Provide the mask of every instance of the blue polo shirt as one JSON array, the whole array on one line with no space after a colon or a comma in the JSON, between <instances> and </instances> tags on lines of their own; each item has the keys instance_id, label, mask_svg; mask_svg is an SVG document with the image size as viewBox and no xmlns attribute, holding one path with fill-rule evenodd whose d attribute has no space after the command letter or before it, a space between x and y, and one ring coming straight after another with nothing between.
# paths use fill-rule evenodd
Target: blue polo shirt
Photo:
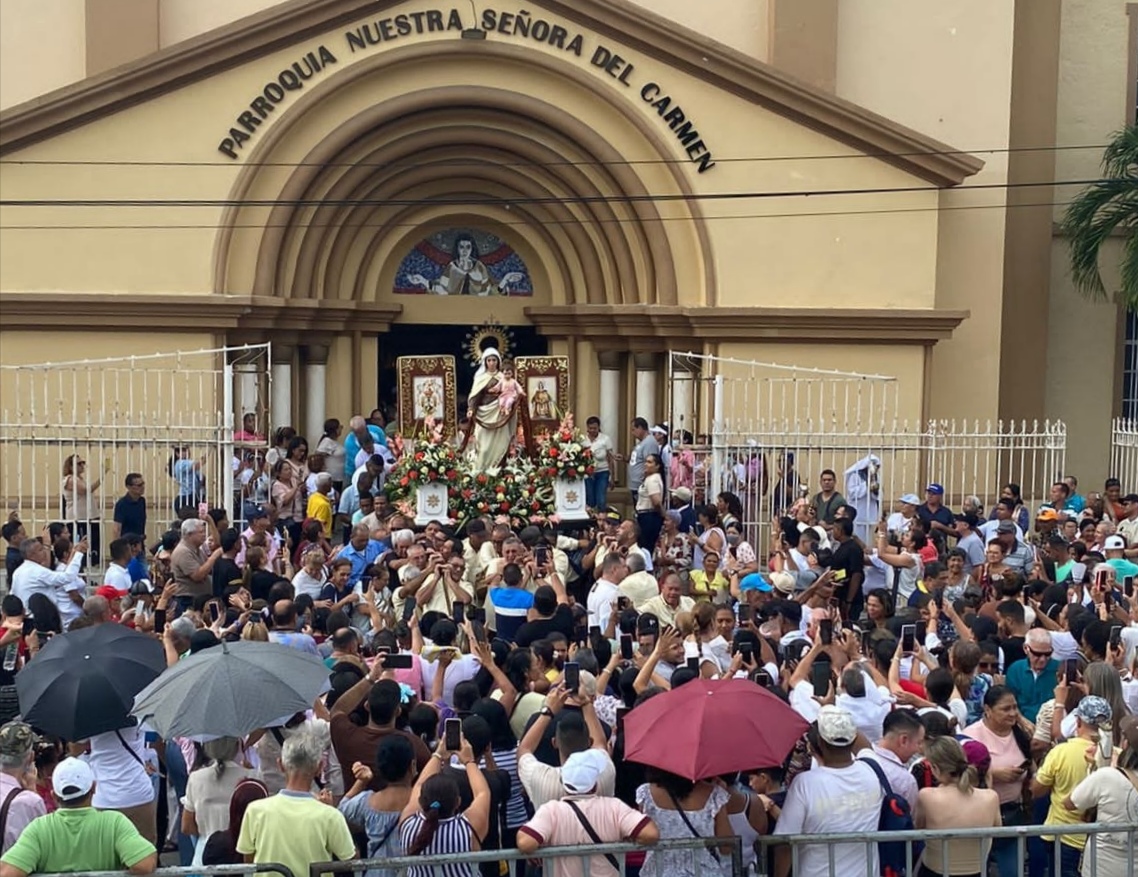
<instances>
[{"instance_id":1,"label":"blue polo shirt","mask_svg":"<svg viewBox=\"0 0 1138 877\"><path fill-rule=\"evenodd\" d=\"M345 463L344 480L350 483L356 468L355 460L361 449L356 435L350 430L344 442L345 456ZM386 448L387 442L385 434L376 426L369 424L367 429L376 445Z\"/></svg>"},{"instance_id":2,"label":"blue polo shirt","mask_svg":"<svg viewBox=\"0 0 1138 877\"><path fill-rule=\"evenodd\" d=\"M358 551L348 542L336 557L349 559L352 563L351 573L349 579L349 585L354 586L360 581L366 568L373 563L388 550L388 546L383 542L376 540L370 540L364 549Z\"/></svg>"},{"instance_id":3,"label":"blue polo shirt","mask_svg":"<svg viewBox=\"0 0 1138 877\"><path fill-rule=\"evenodd\" d=\"M1015 661L1006 670L1006 684L1015 694L1020 712L1030 721L1034 723L1041 705L1048 700L1052 699L1057 681L1057 671L1060 665L1059 661L1051 659L1037 677L1032 670L1028 660Z\"/></svg>"}]
</instances>

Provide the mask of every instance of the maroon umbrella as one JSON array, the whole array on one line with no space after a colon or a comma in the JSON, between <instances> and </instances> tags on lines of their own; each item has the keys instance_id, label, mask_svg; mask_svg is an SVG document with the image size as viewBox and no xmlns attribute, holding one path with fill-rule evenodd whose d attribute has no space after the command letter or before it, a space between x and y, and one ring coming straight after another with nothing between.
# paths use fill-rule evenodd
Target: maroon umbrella
<instances>
[{"instance_id":1,"label":"maroon umbrella","mask_svg":"<svg viewBox=\"0 0 1138 877\"><path fill-rule=\"evenodd\" d=\"M697 679L648 700L629 713L625 721L625 759L666 770L694 781L744 770L781 765L808 727L807 721L775 695L747 679L708 680Z\"/></svg>"}]
</instances>

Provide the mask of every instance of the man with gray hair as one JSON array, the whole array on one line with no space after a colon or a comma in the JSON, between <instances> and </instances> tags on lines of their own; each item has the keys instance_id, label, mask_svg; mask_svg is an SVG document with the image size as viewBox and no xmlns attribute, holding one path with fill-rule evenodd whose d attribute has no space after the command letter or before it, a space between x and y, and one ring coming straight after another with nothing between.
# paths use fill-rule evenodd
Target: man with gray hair
<instances>
[{"instance_id":1,"label":"man with gray hair","mask_svg":"<svg viewBox=\"0 0 1138 877\"><path fill-rule=\"evenodd\" d=\"M357 854L345 817L332 804L330 792L323 790L319 799L311 794L312 783L320 770L323 753L322 744L312 734L300 733L288 737L283 743L279 764L286 778L285 787L277 795L249 804L235 849L249 861L258 864L275 862L284 865L295 874L306 874L311 863L355 858Z\"/></svg>"},{"instance_id":2,"label":"man with gray hair","mask_svg":"<svg viewBox=\"0 0 1138 877\"><path fill-rule=\"evenodd\" d=\"M1043 703L1052 699L1058 682L1057 675L1060 664L1053 656L1052 634L1042 628L1033 628L1027 632L1023 648L1028 660L1015 660L1006 669L1006 684L1015 695L1020 713L1033 724Z\"/></svg>"},{"instance_id":3,"label":"man with gray hair","mask_svg":"<svg viewBox=\"0 0 1138 877\"><path fill-rule=\"evenodd\" d=\"M181 539L171 554L170 565L171 574L175 582L175 600L181 612L190 608L195 597L212 594L212 568L224 551L219 545L208 556L204 548L207 536L207 525L202 519L192 518L181 522Z\"/></svg>"},{"instance_id":4,"label":"man with gray hair","mask_svg":"<svg viewBox=\"0 0 1138 877\"><path fill-rule=\"evenodd\" d=\"M46 814L46 808L42 799L35 791L37 778L34 760L34 734L32 728L23 722L15 721L0 726L0 801L5 811L3 823L2 852L6 852L16 841L27 825L35 818Z\"/></svg>"},{"instance_id":5,"label":"man with gray hair","mask_svg":"<svg viewBox=\"0 0 1138 877\"><path fill-rule=\"evenodd\" d=\"M646 569L646 563L642 554L638 552L630 552L625 560L628 573L618 585L619 593L618 597L623 596L629 598L634 609L640 612L646 603L659 595L660 589L656 579Z\"/></svg>"},{"instance_id":6,"label":"man with gray hair","mask_svg":"<svg viewBox=\"0 0 1138 877\"><path fill-rule=\"evenodd\" d=\"M376 451L377 446L386 449L386 437L379 427L368 423L360 414L349 419L348 432L344 442L345 458L345 470L343 478L347 482L351 482L354 474Z\"/></svg>"},{"instance_id":7,"label":"man with gray hair","mask_svg":"<svg viewBox=\"0 0 1138 877\"><path fill-rule=\"evenodd\" d=\"M191 619L185 616L181 616L166 625L163 635L163 642L168 666L175 666L180 659L189 653L192 637L196 631L196 627Z\"/></svg>"}]
</instances>

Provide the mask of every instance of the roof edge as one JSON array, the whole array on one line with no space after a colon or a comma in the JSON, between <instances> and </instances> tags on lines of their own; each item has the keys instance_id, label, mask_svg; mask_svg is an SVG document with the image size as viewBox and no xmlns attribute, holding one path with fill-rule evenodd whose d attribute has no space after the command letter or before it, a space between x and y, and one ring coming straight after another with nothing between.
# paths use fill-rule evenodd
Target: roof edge
<instances>
[{"instance_id":1,"label":"roof edge","mask_svg":"<svg viewBox=\"0 0 1138 877\"><path fill-rule=\"evenodd\" d=\"M983 168L982 160L793 77L628 0L539 0L538 5L557 15L633 47L639 51L750 102L766 108L939 186L956 186ZM334 27L372 17L385 8L399 4L395 0L290 0L88 79L61 88L0 112L0 157L260 57Z\"/></svg>"}]
</instances>

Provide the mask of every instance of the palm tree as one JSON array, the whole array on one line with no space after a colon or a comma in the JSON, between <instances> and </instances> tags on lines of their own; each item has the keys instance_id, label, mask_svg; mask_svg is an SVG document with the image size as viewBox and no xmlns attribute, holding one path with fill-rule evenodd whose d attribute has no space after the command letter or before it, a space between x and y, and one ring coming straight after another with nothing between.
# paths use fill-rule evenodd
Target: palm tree
<instances>
[{"instance_id":1,"label":"palm tree","mask_svg":"<svg viewBox=\"0 0 1138 877\"><path fill-rule=\"evenodd\" d=\"M1071 271L1076 288L1087 298L1101 300L1108 296L1099 268L1099 258L1102 247L1117 229L1122 233L1121 287L1118 291L1118 298L1129 311L1138 311L1138 124L1119 131L1103 153L1102 178L1081 192L1068 206L1062 222L1062 231L1069 240Z\"/></svg>"}]
</instances>

